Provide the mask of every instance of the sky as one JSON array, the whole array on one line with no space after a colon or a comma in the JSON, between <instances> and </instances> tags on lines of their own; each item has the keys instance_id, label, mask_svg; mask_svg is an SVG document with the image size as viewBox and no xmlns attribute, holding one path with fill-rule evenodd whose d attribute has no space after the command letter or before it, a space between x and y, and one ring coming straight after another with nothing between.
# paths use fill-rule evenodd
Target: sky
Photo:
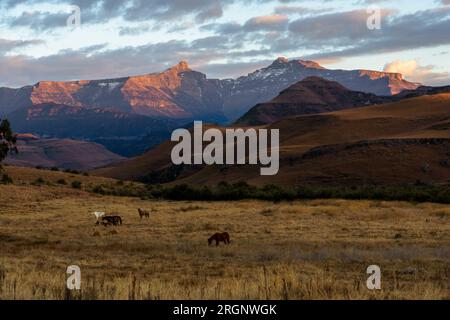
<instances>
[{"instance_id":1,"label":"sky","mask_svg":"<svg viewBox=\"0 0 450 320\"><path fill-rule=\"evenodd\" d=\"M295 59L313 60L330 69L365 69L403 73L407 80L429 85L450 85L450 0L401 0L393 1L371 0L326 0L322 1L294 0L62 0L0 0L0 86L18 87L46 80L59 81L110 78L160 72L184 59L192 69L205 73L210 78L234 78L268 65L279 56ZM377 12L380 13L379 25L375 25Z\"/></svg>"}]
</instances>

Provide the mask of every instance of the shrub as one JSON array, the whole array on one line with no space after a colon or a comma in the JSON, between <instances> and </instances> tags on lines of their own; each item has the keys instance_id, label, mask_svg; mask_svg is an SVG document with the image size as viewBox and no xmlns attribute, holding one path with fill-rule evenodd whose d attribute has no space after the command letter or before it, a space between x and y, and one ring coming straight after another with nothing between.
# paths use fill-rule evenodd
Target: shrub
<instances>
[{"instance_id":1,"label":"shrub","mask_svg":"<svg viewBox=\"0 0 450 320\"><path fill-rule=\"evenodd\" d=\"M73 181L71 184L72 188L77 189L81 189L82 183L79 181Z\"/></svg>"},{"instance_id":2,"label":"shrub","mask_svg":"<svg viewBox=\"0 0 450 320\"><path fill-rule=\"evenodd\" d=\"M67 169L65 170L64 171L64 172L78 175L79 173L80 175L80 172L76 170L71 169Z\"/></svg>"},{"instance_id":3,"label":"shrub","mask_svg":"<svg viewBox=\"0 0 450 320\"><path fill-rule=\"evenodd\" d=\"M0 179L0 184L5 184L3 185L12 184L13 182L12 178L7 175L8 174L3 174L1 181Z\"/></svg>"},{"instance_id":4,"label":"shrub","mask_svg":"<svg viewBox=\"0 0 450 320\"><path fill-rule=\"evenodd\" d=\"M105 189L102 185L98 185L93 188L93 192L98 194L105 195L107 193Z\"/></svg>"},{"instance_id":5,"label":"shrub","mask_svg":"<svg viewBox=\"0 0 450 320\"><path fill-rule=\"evenodd\" d=\"M45 180L42 178L41 177L37 178L34 182L31 183L34 185L40 185L45 184Z\"/></svg>"},{"instance_id":6,"label":"shrub","mask_svg":"<svg viewBox=\"0 0 450 320\"><path fill-rule=\"evenodd\" d=\"M57 184L63 185L67 185L67 181L66 183L65 179L59 179L58 181L57 179Z\"/></svg>"}]
</instances>

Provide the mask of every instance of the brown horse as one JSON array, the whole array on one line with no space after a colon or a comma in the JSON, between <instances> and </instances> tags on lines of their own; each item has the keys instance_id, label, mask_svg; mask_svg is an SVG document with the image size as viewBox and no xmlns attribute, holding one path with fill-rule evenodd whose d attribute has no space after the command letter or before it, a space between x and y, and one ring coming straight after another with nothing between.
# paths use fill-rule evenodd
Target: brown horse
<instances>
[{"instance_id":1,"label":"brown horse","mask_svg":"<svg viewBox=\"0 0 450 320\"><path fill-rule=\"evenodd\" d=\"M208 239L208 245L211 245L213 241L216 241L216 246L220 246L219 245L220 242L224 242L226 244L230 244L230 237L228 233L226 232L222 233L217 233L212 236Z\"/></svg>"},{"instance_id":2,"label":"brown horse","mask_svg":"<svg viewBox=\"0 0 450 320\"><path fill-rule=\"evenodd\" d=\"M111 224L115 226L120 225L122 225L122 218L119 216L105 216L103 217L102 218L102 223L104 226L111 225Z\"/></svg>"},{"instance_id":3,"label":"brown horse","mask_svg":"<svg viewBox=\"0 0 450 320\"><path fill-rule=\"evenodd\" d=\"M144 210L143 210L139 208L138 211L140 218L141 220L144 216L146 218L150 218L150 213L148 211Z\"/></svg>"}]
</instances>

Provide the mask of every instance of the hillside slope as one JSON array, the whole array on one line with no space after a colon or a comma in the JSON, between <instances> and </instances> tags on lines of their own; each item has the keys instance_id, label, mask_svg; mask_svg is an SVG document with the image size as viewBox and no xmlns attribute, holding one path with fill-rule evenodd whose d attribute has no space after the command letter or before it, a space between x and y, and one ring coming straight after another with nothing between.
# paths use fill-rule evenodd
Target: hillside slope
<instances>
[{"instance_id":1,"label":"hillside slope","mask_svg":"<svg viewBox=\"0 0 450 320\"><path fill-rule=\"evenodd\" d=\"M240 125L258 125L272 123L285 118L302 115L328 112L383 103L389 101L387 97L380 97L373 94L353 91L347 89L335 81L331 81L317 77L309 77L285 89L274 99L266 103L258 104L236 122Z\"/></svg>"},{"instance_id":2,"label":"hillside slope","mask_svg":"<svg viewBox=\"0 0 450 320\"><path fill-rule=\"evenodd\" d=\"M9 155L5 161L6 164L24 167L41 167L50 168L55 167L65 169L74 169L83 171L105 166L125 159L125 158L111 152L102 146L96 143L79 141L66 139L35 139L27 137L23 139L19 138L17 146L19 153L17 154L13 153Z\"/></svg>"},{"instance_id":3,"label":"hillside slope","mask_svg":"<svg viewBox=\"0 0 450 320\"><path fill-rule=\"evenodd\" d=\"M12 124L15 131L21 133L31 132L38 135L60 139L65 138L77 140L87 140L97 142L105 146L113 152L126 156L134 156L142 153L170 137L170 132L184 123L169 119L152 118L140 115L122 112L115 109L97 108L89 108L51 103L44 103L20 109L11 113L8 118Z\"/></svg>"},{"instance_id":4,"label":"hillside slope","mask_svg":"<svg viewBox=\"0 0 450 320\"><path fill-rule=\"evenodd\" d=\"M167 142L139 157L131 159L113 166L95 171L95 174L111 177L142 179L152 173L151 177L177 177L173 183L215 184L221 181L233 182L244 181L258 185L270 183L285 185L310 184L384 184L413 183L419 180L428 182L443 183L450 183L450 94L438 94L412 98L398 102L321 114L303 116L282 120L266 127L280 130L280 172L275 176L259 176L259 166L238 165L230 166L205 166L177 168L171 165L170 156L171 144Z\"/></svg>"}]
</instances>

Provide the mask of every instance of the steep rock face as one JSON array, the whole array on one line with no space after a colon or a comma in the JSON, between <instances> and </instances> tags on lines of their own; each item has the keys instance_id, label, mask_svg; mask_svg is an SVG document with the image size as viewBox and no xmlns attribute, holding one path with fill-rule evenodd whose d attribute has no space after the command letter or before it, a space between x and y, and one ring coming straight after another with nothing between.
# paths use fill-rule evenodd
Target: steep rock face
<instances>
[{"instance_id":1,"label":"steep rock face","mask_svg":"<svg viewBox=\"0 0 450 320\"><path fill-rule=\"evenodd\" d=\"M218 80L208 80L204 74L191 70L186 62L180 62L179 64L163 72L125 78L87 81L57 82L40 82L32 87L30 101L35 105L46 103L51 103L75 106L108 108L113 107L123 112L155 117L182 118L191 119L196 117L200 118L219 117L223 121L222 110L222 103L218 89Z\"/></svg>"},{"instance_id":2,"label":"steep rock face","mask_svg":"<svg viewBox=\"0 0 450 320\"><path fill-rule=\"evenodd\" d=\"M257 105L236 122L237 124L246 125L258 125L272 123L282 119L301 115L336 111L356 107L360 107L387 102L388 97L380 97L373 94L348 90L337 82L327 80L317 77L308 77L285 90L281 92L279 96L268 102Z\"/></svg>"},{"instance_id":3,"label":"steep rock face","mask_svg":"<svg viewBox=\"0 0 450 320\"><path fill-rule=\"evenodd\" d=\"M212 117L222 117L222 103L217 80L208 80L204 74L191 70L186 62L181 62L176 66L169 69L162 73L129 78L123 86L122 91L124 97L129 103L133 112L150 116L164 116L177 118Z\"/></svg>"},{"instance_id":4,"label":"steep rock face","mask_svg":"<svg viewBox=\"0 0 450 320\"><path fill-rule=\"evenodd\" d=\"M400 74L387 73L363 70L329 70L312 61L294 60L279 58L269 66L237 79L227 79L223 80L209 79L203 74L190 69L187 63L183 62L163 72L131 77L101 80L60 82L43 81L35 85L17 89L0 88L0 116L21 108L44 103L52 103L83 107L114 108L123 112L158 117L211 120L223 122L236 120L256 104L268 101L293 84L310 76L316 76L340 83L348 89L380 95L392 95L404 90L415 90L420 85L405 81Z\"/></svg>"}]
</instances>

